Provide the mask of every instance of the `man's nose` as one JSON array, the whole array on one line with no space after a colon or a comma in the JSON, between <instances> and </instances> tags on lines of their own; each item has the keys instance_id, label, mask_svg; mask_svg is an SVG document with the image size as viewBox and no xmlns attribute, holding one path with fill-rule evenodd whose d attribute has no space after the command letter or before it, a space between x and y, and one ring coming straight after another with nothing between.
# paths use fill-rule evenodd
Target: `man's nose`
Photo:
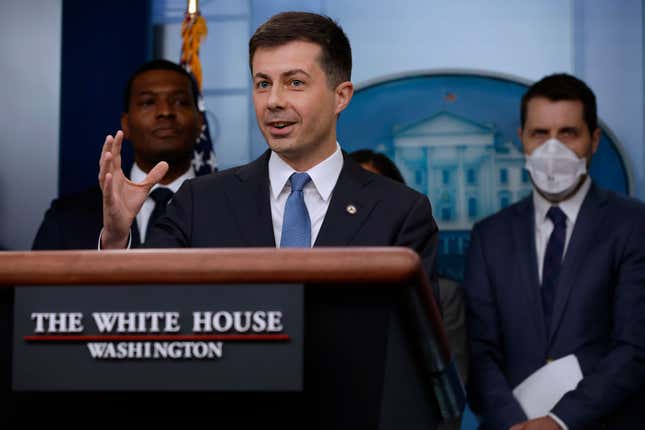
<instances>
[{"instance_id":1,"label":"man's nose","mask_svg":"<svg viewBox=\"0 0 645 430\"><path fill-rule=\"evenodd\" d=\"M285 104L285 95L280 85L274 85L271 89L268 99L267 107L270 109L279 109L284 108Z\"/></svg>"},{"instance_id":2,"label":"man's nose","mask_svg":"<svg viewBox=\"0 0 645 430\"><path fill-rule=\"evenodd\" d=\"M167 100L160 100L157 104L157 116L160 117L164 117L173 116L175 115L174 106L174 105L171 101Z\"/></svg>"}]
</instances>

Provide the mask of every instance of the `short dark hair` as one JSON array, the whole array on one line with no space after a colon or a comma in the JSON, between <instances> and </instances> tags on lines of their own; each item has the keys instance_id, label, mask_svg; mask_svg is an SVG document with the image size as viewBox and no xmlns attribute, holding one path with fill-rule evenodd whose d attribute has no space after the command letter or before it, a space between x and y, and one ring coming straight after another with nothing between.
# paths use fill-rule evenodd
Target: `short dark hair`
<instances>
[{"instance_id":1,"label":"short dark hair","mask_svg":"<svg viewBox=\"0 0 645 430\"><path fill-rule=\"evenodd\" d=\"M532 99L538 97L544 97L552 101L560 101L564 100L573 101L580 101L583 106L583 118L586 123L590 133L593 133L598 127L596 98L592 90L581 80L569 74L560 73L547 76L532 85L522 97L521 106L521 126L523 129L526 121L528 102Z\"/></svg>"},{"instance_id":2,"label":"short dark hair","mask_svg":"<svg viewBox=\"0 0 645 430\"><path fill-rule=\"evenodd\" d=\"M320 63L327 76L328 83L334 87L343 82L351 80L352 59L350 43L346 35L340 26L329 17L312 13L302 12L285 12L275 15L259 27L249 41L249 66L252 72L252 60L257 49L277 47L295 41L303 41L315 43L321 47L322 51Z\"/></svg>"},{"instance_id":3,"label":"short dark hair","mask_svg":"<svg viewBox=\"0 0 645 430\"><path fill-rule=\"evenodd\" d=\"M156 70L167 70L176 72L186 77L191 82L191 92L195 106L199 111L198 102L198 98L200 93L195 79L189 72L180 65L167 60L157 59L142 64L129 78L125 87L123 103L123 112L128 112L133 82L138 76L146 72Z\"/></svg>"},{"instance_id":4,"label":"short dark hair","mask_svg":"<svg viewBox=\"0 0 645 430\"><path fill-rule=\"evenodd\" d=\"M405 184L405 180L394 162L384 154L368 149L363 149L352 152L348 156L358 163L361 164L365 163L370 164L382 175L398 182Z\"/></svg>"}]
</instances>

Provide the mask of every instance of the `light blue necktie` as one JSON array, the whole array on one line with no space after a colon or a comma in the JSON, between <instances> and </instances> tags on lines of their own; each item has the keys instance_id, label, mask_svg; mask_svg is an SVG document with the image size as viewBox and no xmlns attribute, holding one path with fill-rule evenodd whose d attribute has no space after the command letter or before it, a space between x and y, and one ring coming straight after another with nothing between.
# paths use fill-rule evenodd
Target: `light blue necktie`
<instances>
[{"instance_id":1,"label":"light blue necktie","mask_svg":"<svg viewBox=\"0 0 645 430\"><path fill-rule=\"evenodd\" d=\"M291 184L291 192L286 202L283 220L280 248L292 247L311 247L311 224L309 215L304 201L303 188L311 179L307 173L293 173L289 179Z\"/></svg>"}]
</instances>

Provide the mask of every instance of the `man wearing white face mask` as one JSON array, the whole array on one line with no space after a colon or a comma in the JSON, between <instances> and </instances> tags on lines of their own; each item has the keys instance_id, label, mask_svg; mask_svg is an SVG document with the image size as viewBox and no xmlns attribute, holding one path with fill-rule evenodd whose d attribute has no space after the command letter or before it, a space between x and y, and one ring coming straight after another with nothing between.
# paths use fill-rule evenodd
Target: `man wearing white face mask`
<instances>
[{"instance_id":1,"label":"man wearing white face mask","mask_svg":"<svg viewBox=\"0 0 645 430\"><path fill-rule=\"evenodd\" d=\"M478 223L473 229L464 286L467 302L471 358L469 395L473 409L481 416L483 429L523 430L546 429L640 429L645 419L645 246L645 204L599 188L588 175L589 166L600 140L601 132L597 125L595 94L583 82L570 75L559 74L546 77L532 86L522 99L520 134L534 191L531 196Z\"/></svg>"},{"instance_id":2,"label":"man wearing white face mask","mask_svg":"<svg viewBox=\"0 0 645 430\"><path fill-rule=\"evenodd\" d=\"M555 137L549 139L545 142L539 143L543 136L537 136L538 147L526 155L526 168L530 174L531 179L538 194L548 201L554 203L558 203L566 200L578 191L579 187L584 183L588 183L587 172L587 165L590 160L590 155L579 158L577 153ZM595 153L599 140L599 129L595 129L592 138L592 149ZM544 105L544 102L538 99L533 102L534 105ZM566 132L575 133L575 129Z\"/></svg>"}]
</instances>

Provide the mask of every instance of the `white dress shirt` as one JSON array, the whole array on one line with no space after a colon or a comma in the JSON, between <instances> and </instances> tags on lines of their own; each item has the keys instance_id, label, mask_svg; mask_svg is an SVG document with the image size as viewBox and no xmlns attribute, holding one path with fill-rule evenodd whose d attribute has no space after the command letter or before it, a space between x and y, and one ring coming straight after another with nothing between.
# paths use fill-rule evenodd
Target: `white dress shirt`
<instances>
[{"instance_id":1,"label":"white dress shirt","mask_svg":"<svg viewBox=\"0 0 645 430\"><path fill-rule=\"evenodd\" d=\"M549 238L554 228L553 222L547 217L547 213L550 207L555 205L542 197L534 188L533 195L535 226L535 242L538 264L538 273L540 284L542 283L542 278L543 262ZM563 260L566 253L581 206L590 188L591 181L588 175L584 182L577 192L570 198L557 204L566 216L566 230L565 243L563 253ZM551 412L547 415L555 420L560 427L564 430L568 430L568 426L556 415Z\"/></svg>"},{"instance_id":2,"label":"white dress shirt","mask_svg":"<svg viewBox=\"0 0 645 430\"><path fill-rule=\"evenodd\" d=\"M155 206L154 200L150 197L147 197L136 217L137 226L139 230L140 240L142 244L145 240L146 232L149 220ZM176 193L185 180L195 177L195 174L192 165L184 174L183 174L172 182L166 185L157 184L152 187L151 192L158 187L165 187L170 189L174 193ZM134 163L131 170L130 180L136 183L143 181L147 174L140 169L138 165Z\"/></svg>"},{"instance_id":3,"label":"white dress shirt","mask_svg":"<svg viewBox=\"0 0 645 430\"><path fill-rule=\"evenodd\" d=\"M304 200L311 222L311 233L312 247L315 242L328 209L332 193L340 174L344 161L338 142L336 151L329 157L307 171L311 179L305 186L303 190ZM289 180L290 176L296 171L276 154L272 152L269 159L268 168L270 187L270 198L273 227L276 247L280 247L284 211L287 199L291 191L291 186Z\"/></svg>"}]
</instances>

